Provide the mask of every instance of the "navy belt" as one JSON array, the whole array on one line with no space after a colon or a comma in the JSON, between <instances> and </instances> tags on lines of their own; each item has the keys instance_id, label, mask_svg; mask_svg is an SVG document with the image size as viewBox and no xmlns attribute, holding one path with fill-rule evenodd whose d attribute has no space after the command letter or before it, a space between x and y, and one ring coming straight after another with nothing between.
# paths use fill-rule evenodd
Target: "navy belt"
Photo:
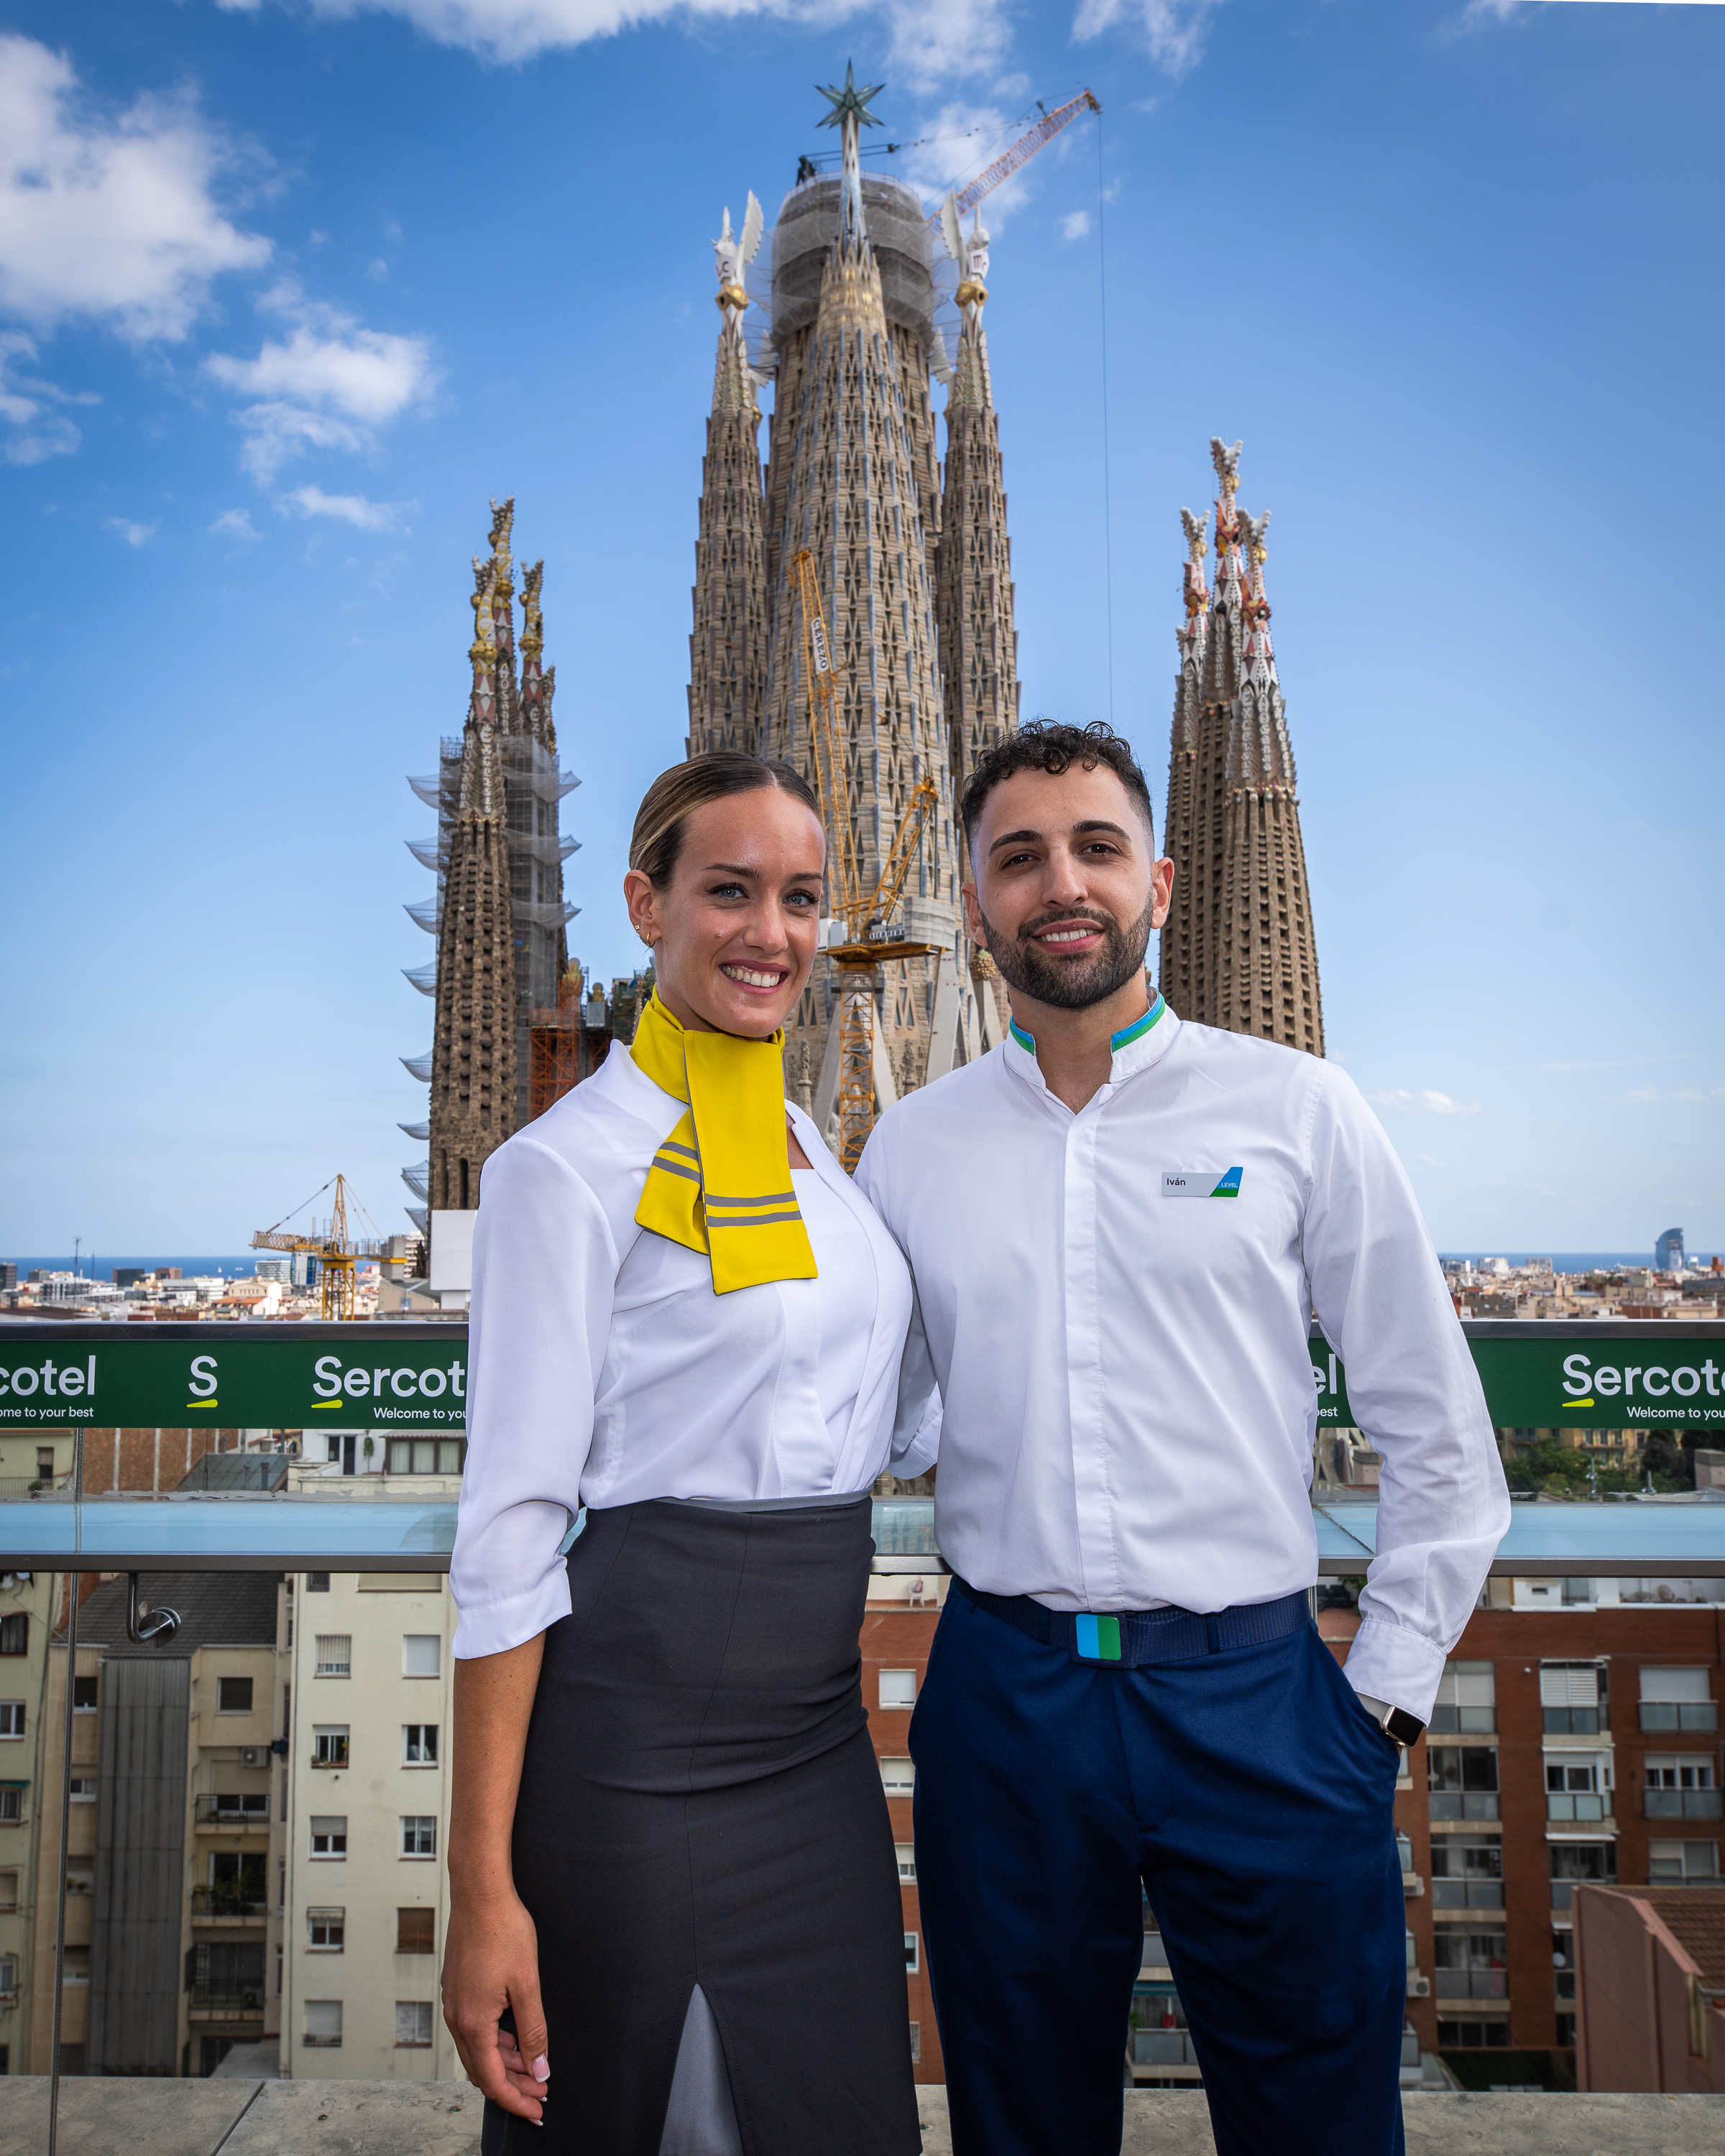
<instances>
[{"instance_id":1,"label":"navy belt","mask_svg":"<svg viewBox=\"0 0 1725 2156\"><path fill-rule=\"evenodd\" d=\"M1312 1621L1309 1597L1304 1590L1263 1604L1230 1606L1214 1614L1199 1614L1172 1605L1151 1611L1096 1614L1055 1611L1027 1596L1000 1596L978 1589L955 1573L952 1584L978 1609L1043 1645L1065 1650L1073 1661L1091 1666L1129 1667L1182 1661L1241 1647L1266 1644L1294 1634Z\"/></svg>"}]
</instances>

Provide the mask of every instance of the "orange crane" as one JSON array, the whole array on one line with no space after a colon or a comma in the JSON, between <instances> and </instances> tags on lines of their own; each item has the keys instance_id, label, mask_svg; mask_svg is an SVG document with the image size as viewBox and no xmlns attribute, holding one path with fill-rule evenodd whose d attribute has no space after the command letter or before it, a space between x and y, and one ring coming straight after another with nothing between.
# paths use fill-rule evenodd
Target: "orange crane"
<instances>
[{"instance_id":1,"label":"orange crane","mask_svg":"<svg viewBox=\"0 0 1725 2156\"><path fill-rule=\"evenodd\" d=\"M936 952L937 946L893 936L888 924L898 904L928 817L937 810L938 788L927 776L917 781L874 888L865 891L850 804L846 753L835 711L837 682L812 553L805 548L793 557L791 566L801 603L805 677L817 789L829 837L828 882L833 918L845 920L845 940L824 947L840 973L840 1162L847 1173L854 1173L873 1127L875 1095L873 973L879 965Z\"/></svg>"},{"instance_id":2,"label":"orange crane","mask_svg":"<svg viewBox=\"0 0 1725 2156\"><path fill-rule=\"evenodd\" d=\"M355 1268L358 1260L377 1258L383 1253L381 1238L351 1238L348 1232L345 1178L340 1173L333 1179L335 1195L326 1233L309 1232L285 1229L284 1221L252 1235L253 1249L316 1255L319 1261L320 1315L323 1320L352 1320L355 1316ZM310 1204L331 1186L328 1183L303 1204ZM363 1215L366 1209L355 1199L356 1208Z\"/></svg>"},{"instance_id":3,"label":"orange crane","mask_svg":"<svg viewBox=\"0 0 1725 2156\"><path fill-rule=\"evenodd\" d=\"M1051 113L1045 111L1043 120L955 194L956 212L962 216L1019 168L1076 118L1086 110L1100 114L1102 107L1088 89ZM942 228L942 213L938 210L926 220L931 237L938 240Z\"/></svg>"}]
</instances>

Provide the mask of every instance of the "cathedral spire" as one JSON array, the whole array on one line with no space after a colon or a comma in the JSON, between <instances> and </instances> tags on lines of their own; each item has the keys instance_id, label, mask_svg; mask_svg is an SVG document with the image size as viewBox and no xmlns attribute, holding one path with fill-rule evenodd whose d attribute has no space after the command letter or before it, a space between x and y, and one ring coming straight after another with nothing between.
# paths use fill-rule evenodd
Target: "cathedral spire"
<instances>
[{"instance_id":1,"label":"cathedral spire","mask_svg":"<svg viewBox=\"0 0 1725 2156\"><path fill-rule=\"evenodd\" d=\"M714 249L721 319L698 516L689 692L689 755L723 748L753 751L759 742L766 651L766 589L762 483L757 443L760 414L741 318L751 303L742 278L761 242L764 213L751 190L742 231L733 235L728 207Z\"/></svg>"},{"instance_id":2,"label":"cathedral spire","mask_svg":"<svg viewBox=\"0 0 1725 2156\"><path fill-rule=\"evenodd\" d=\"M937 565L937 605L949 764L954 791L961 790L979 754L1017 727L1019 701L1014 603L1003 469L983 321L990 241L978 208L969 234L963 233L954 196L949 192L941 213L942 235L962 275L955 297L963 316L956 360L947 372L947 444Z\"/></svg>"},{"instance_id":3,"label":"cathedral spire","mask_svg":"<svg viewBox=\"0 0 1725 2156\"><path fill-rule=\"evenodd\" d=\"M555 754L556 737L551 710L555 669L547 674L542 668L543 633L541 597L544 564L542 560L523 570L522 598L523 624L521 639L520 713L521 730Z\"/></svg>"},{"instance_id":4,"label":"cathedral spire","mask_svg":"<svg viewBox=\"0 0 1725 2156\"><path fill-rule=\"evenodd\" d=\"M869 100L886 88L884 84L856 88L853 65L849 62L843 89L817 85L833 107L819 125L840 127L842 175L839 245L853 249L863 244L866 238L860 163L860 127L881 124L868 107Z\"/></svg>"},{"instance_id":5,"label":"cathedral spire","mask_svg":"<svg viewBox=\"0 0 1725 2156\"><path fill-rule=\"evenodd\" d=\"M1163 847L1175 864L1175 880L1168 918L1162 931L1159 987L1176 1012L1198 1015L1199 978L1195 957L1201 909L1198 884L1197 778L1202 715L1202 682L1210 596L1203 565L1207 551L1208 517L1182 508L1181 518L1189 551L1183 577L1184 615L1175 634L1180 660L1175 686Z\"/></svg>"}]
</instances>

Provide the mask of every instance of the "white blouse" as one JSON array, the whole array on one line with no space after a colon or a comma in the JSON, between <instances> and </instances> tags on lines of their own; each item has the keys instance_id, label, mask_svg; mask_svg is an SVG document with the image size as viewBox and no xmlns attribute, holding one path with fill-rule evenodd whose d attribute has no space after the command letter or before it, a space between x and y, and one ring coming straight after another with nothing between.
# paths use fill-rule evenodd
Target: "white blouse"
<instances>
[{"instance_id":1,"label":"white blouse","mask_svg":"<svg viewBox=\"0 0 1725 2156\"><path fill-rule=\"evenodd\" d=\"M475 1235L465 1463L450 1578L459 1614L454 1652L467 1659L520 1645L569 1612L563 1551L576 1512L670 1496L747 1500L852 1493L867 1488L886 1466L913 1292L898 1246L798 1108L787 1110L811 1168L793 1174L819 1276L714 1294L707 1257L639 1228L634 1219L652 1155L685 1111L616 1046L597 1072L487 1159Z\"/></svg>"}]
</instances>

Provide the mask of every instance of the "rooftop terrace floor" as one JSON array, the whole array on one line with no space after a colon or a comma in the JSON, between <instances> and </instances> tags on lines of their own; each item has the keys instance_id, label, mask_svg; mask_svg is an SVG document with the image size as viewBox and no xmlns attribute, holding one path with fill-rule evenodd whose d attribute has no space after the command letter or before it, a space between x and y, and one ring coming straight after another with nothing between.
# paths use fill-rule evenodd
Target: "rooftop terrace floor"
<instances>
[{"instance_id":1,"label":"rooftop terrace floor","mask_svg":"<svg viewBox=\"0 0 1725 2156\"><path fill-rule=\"evenodd\" d=\"M481 2103L466 2082L423 2083L79 2079L63 2083L59 2142L64 2156L477 2156ZM1637 2095L1414 2095L1403 2103L1409 2156L1718 2156L1725 2148L1725 2097ZM1144 2092L1127 2095L1122 2156L1214 2156L1203 2096ZM0 2156L40 2156L47 2140L48 2082L39 2076L0 2077ZM918 2087L925 2156L951 2156L943 2088Z\"/></svg>"}]
</instances>

